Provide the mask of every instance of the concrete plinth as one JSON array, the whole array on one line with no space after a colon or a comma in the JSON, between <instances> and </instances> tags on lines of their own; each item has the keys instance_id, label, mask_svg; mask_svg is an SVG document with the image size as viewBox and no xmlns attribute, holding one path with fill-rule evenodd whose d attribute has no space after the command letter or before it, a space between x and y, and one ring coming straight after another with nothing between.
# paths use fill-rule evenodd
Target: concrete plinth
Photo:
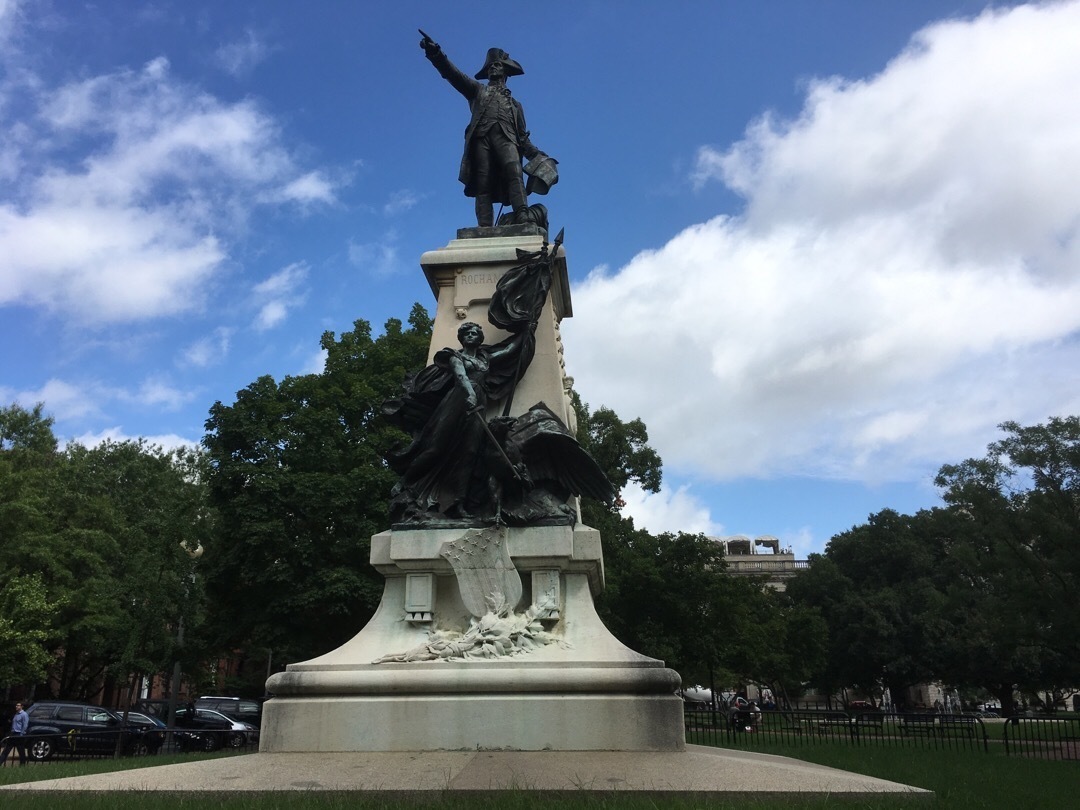
<instances>
[{"instance_id":1,"label":"concrete plinth","mask_svg":"<svg viewBox=\"0 0 1080 810\"><path fill-rule=\"evenodd\" d=\"M372 663L378 658L423 646L432 626L468 626L472 617L463 604L452 568L437 552L443 543L462 534L456 529L386 532L372 538L372 562L387 578L381 605L367 627L342 647L316 659L293 665L270 679L267 688L277 696L264 707L260 751L575 750L673 751L684 747L681 700L673 693L681 686L679 676L660 661L635 653L612 636L597 616L592 598L603 582L598 533L584 526L508 529L508 544L515 567L526 585L521 603L532 602L532 572L541 572L558 592L552 618L546 621L552 641L520 654L486 659ZM407 575L428 574L433 578L431 622L408 620L424 611L407 611Z\"/></svg>"},{"instance_id":2,"label":"concrete plinth","mask_svg":"<svg viewBox=\"0 0 1080 810\"><path fill-rule=\"evenodd\" d=\"M607 751L611 750L672 751L683 746L681 702L677 698L645 695L576 694L534 694L517 692L508 694L481 693L464 695L295 698L277 698L266 709L273 712L272 724L265 717L260 751L460 751L493 750L540 751L548 750Z\"/></svg>"}]
</instances>

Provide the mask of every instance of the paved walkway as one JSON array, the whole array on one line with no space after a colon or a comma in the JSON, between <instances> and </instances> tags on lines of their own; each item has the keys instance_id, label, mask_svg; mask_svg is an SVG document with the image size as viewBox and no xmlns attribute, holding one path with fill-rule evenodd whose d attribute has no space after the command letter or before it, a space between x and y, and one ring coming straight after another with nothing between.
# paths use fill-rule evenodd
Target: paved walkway
<instances>
[{"instance_id":1,"label":"paved walkway","mask_svg":"<svg viewBox=\"0 0 1080 810\"><path fill-rule=\"evenodd\" d=\"M441 792L536 791L631 791L650 794L709 794L716 797L778 794L855 796L877 794L932 795L929 791L783 757L690 745L685 752L492 752L340 753L261 753L7 786L0 790L33 791L332 791L367 791L384 794L432 794Z\"/></svg>"}]
</instances>

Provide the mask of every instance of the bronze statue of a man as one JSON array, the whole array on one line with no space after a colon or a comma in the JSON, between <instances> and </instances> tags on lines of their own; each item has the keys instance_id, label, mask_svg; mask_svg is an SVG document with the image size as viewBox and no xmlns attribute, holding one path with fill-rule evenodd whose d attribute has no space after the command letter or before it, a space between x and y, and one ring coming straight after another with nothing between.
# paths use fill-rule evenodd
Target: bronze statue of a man
<instances>
[{"instance_id":1,"label":"bronze statue of a man","mask_svg":"<svg viewBox=\"0 0 1080 810\"><path fill-rule=\"evenodd\" d=\"M465 132L465 146L459 174L466 196L474 197L478 226L494 226L494 202L511 206L515 222L527 220L527 193L534 191L543 194L557 181L556 162L534 146L530 140L521 103L513 98L506 84L507 77L524 74L521 65L500 48L489 49L485 63L474 79L467 76L450 61L437 43L425 34L420 44L427 57L442 76L469 101L471 112L471 119ZM530 160L528 171L535 170L527 189L523 179L522 158ZM487 86L476 80L488 79Z\"/></svg>"}]
</instances>

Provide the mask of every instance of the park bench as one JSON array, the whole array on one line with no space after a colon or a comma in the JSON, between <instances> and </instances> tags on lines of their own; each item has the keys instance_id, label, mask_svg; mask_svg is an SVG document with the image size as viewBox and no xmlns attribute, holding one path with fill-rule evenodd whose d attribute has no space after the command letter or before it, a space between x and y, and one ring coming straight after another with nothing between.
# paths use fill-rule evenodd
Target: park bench
<instances>
[{"instance_id":1,"label":"park bench","mask_svg":"<svg viewBox=\"0 0 1080 810\"><path fill-rule=\"evenodd\" d=\"M881 735L884 730L885 714L882 712L861 712L852 716L851 721L851 734L854 739L863 734Z\"/></svg>"},{"instance_id":2,"label":"park bench","mask_svg":"<svg viewBox=\"0 0 1080 810\"><path fill-rule=\"evenodd\" d=\"M902 734L907 735L909 734L914 735L933 736L938 734L940 730L937 721L937 716L933 715L909 715L901 718L899 726Z\"/></svg>"},{"instance_id":3,"label":"park bench","mask_svg":"<svg viewBox=\"0 0 1080 810\"><path fill-rule=\"evenodd\" d=\"M939 722L939 732L941 736L961 736L975 739L979 737L978 733L982 726L979 718L956 715L952 716L942 716Z\"/></svg>"},{"instance_id":4,"label":"park bench","mask_svg":"<svg viewBox=\"0 0 1080 810\"><path fill-rule=\"evenodd\" d=\"M818 737L835 736L841 733L846 734L851 734L852 723L851 718L846 714L833 714L816 718L815 719Z\"/></svg>"}]
</instances>

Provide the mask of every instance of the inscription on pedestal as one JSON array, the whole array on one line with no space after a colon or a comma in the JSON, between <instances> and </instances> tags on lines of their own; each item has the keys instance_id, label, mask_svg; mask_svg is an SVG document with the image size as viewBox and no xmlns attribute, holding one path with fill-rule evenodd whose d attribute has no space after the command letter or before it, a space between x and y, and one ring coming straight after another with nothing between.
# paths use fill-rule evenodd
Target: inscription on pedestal
<instances>
[{"instance_id":1,"label":"inscription on pedestal","mask_svg":"<svg viewBox=\"0 0 1080 810\"><path fill-rule=\"evenodd\" d=\"M459 277L459 284L466 286L489 286L494 287L498 282L502 274L488 271L465 271Z\"/></svg>"}]
</instances>

